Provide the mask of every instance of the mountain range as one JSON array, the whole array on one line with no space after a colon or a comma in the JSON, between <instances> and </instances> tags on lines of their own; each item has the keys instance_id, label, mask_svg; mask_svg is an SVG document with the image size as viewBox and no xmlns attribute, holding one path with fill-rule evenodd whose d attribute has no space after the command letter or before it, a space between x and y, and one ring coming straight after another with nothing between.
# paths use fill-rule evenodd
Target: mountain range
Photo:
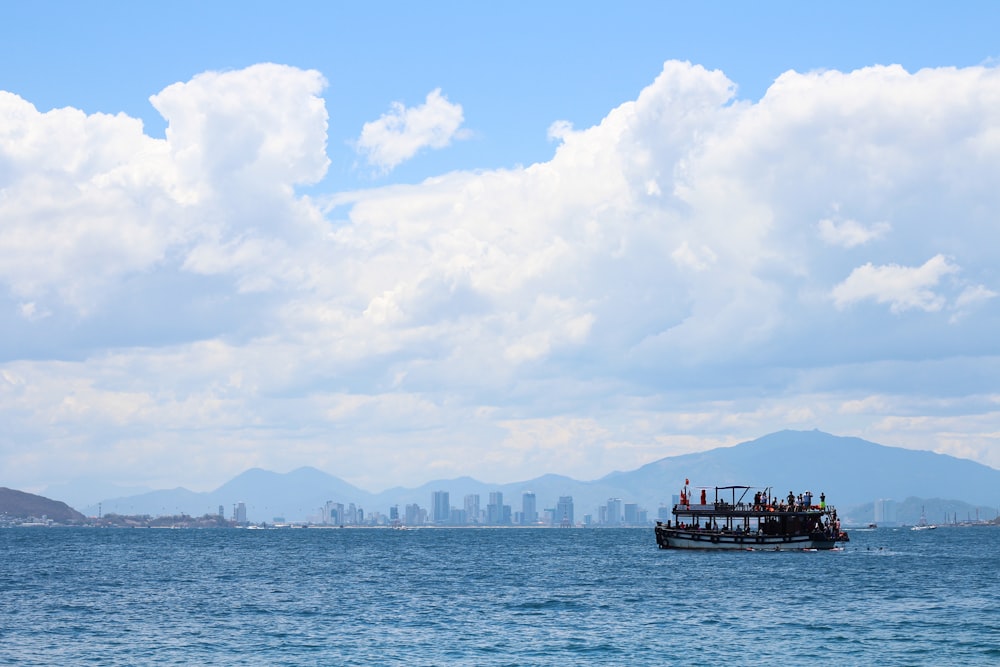
<instances>
[{"instance_id":1,"label":"mountain range","mask_svg":"<svg viewBox=\"0 0 1000 667\"><path fill-rule=\"evenodd\" d=\"M959 502L956 508L996 508L1000 501L1000 470L952 456L876 444L859 438L837 436L817 431L789 431L785 430L730 447L664 458L631 471L612 473L594 481L582 481L551 474L519 482L493 485L467 477L432 481L416 488L394 488L372 494L335 476L307 466L284 474L251 468L211 492L194 492L180 488L102 499L99 508L105 513L165 515L184 513L196 516L223 510L228 517L235 502L245 502L248 520L271 522L278 516L293 522L317 515L320 506L329 500L387 514L390 506L415 503L428 508L434 491L449 491L451 505L461 507L466 494L479 494L484 509L490 492L500 491L515 511L520 509L522 492L535 492L538 510L554 507L560 496L573 496L577 521L585 514L596 514L596 508L611 498L637 503L654 518L660 505L668 505L688 478L694 488L742 484L761 488L769 486L777 496L812 490L816 496L823 491L829 502L843 508L868 506L867 516L857 518L858 522L871 521L871 504L878 499L936 498ZM97 515L99 504L92 500L81 507L87 515Z\"/></svg>"}]
</instances>

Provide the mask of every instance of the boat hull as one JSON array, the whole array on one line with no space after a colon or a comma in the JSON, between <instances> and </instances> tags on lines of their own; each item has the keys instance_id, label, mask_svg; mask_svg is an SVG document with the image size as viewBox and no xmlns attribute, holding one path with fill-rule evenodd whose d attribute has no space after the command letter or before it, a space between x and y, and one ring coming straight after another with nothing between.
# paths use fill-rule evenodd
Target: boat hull
<instances>
[{"instance_id":1,"label":"boat hull","mask_svg":"<svg viewBox=\"0 0 1000 667\"><path fill-rule=\"evenodd\" d=\"M656 526L657 545L662 549L731 550L828 550L836 548L837 540L818 534L784 535L750 535L683 530Z\"/></svg>"}]
</instances>

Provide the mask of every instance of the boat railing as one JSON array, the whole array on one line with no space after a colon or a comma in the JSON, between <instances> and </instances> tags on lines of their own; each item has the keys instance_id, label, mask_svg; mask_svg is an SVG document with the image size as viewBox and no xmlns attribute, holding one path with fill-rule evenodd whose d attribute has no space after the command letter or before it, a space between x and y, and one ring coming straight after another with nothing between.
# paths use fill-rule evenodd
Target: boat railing
<instances>
[{"instance_id":1,"label":"boat railing","mask_svg":"<svg viewBox=\"0 0 1000 667\"><path fill-rule=\"evenodd\" d=\"M760 513L815 513L830 514L836 512L835 506L829 505L822 507L818 505L803 506L797 505L789 507L781 504L762 504L756 505L749 503L732 504L721 502L703 504L699 503L684 504L678 503L673 506L673 513L704 512Z\"/></svg>"}]
</instances>

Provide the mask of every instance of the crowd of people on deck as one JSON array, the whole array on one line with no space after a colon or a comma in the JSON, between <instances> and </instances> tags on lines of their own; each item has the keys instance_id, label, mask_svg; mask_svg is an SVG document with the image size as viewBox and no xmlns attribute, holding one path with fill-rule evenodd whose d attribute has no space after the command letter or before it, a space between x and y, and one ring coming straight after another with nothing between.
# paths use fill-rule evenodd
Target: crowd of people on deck
<instances>
[{"instance_id":1,"label":"crowd of people on deck","mask_svg":"<svg viewBox=\"0 0 1000 667\"><path fill-rule=\"evenodd\" d=\"M806 491L797 495L790 491L787 498L782 499L771 497L765 492L759 492L755 494L753 504L753 511L798 512L813 509L826 510L825 493L820 493L818 506L813 504L814 497L811 491Z\"/></svg>"},{"instance_id":2,"label":"crowd of people on deck","mask_svg":"<svg viewBox=\"0 0 1000 667\"><path fill-rule=\"evenodd\" d=\"M730 528L724 525L721 529L714 520L706 520L703 526L696 521L691 524L677 521L676 529L699 531L706 531L724 534L749 535L774 535L790 530L796 532L803 530L814 533L821 533L828 537L835 537L841 535L841 523L837 515L836 509L831 508L830 514L826 514L826 503L825 492L819 495L818 504L814 504L815 499L811 491L806 491L797 495L790 491L786 498L772 497L767 491L755 493L752 505L741 503L733 506L723 501L716 501L714 505L716 509L726 509L731 507L740 511L769 512L781 513L820 510L825 514L818 516L812 525L800 525L796 519L796 527L785 525L783 532L781 523L775 519L761 520L755 532L743 525ZM688 505L693 500L686 484L680 495L680 505ZM706 492L703 488L701 492L701 505L707 505ZM670 521L666 521L666 526L670 528Z\"/></svg>"}]
</instances>

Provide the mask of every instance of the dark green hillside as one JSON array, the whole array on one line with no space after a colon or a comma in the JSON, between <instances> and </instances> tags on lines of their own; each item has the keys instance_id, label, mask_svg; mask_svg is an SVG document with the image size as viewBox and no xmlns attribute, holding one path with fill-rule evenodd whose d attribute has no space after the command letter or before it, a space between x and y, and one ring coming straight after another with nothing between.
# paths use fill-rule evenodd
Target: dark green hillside
<instances>
[{"instance_id":1,"label":"dark green hillside","mask_svg":"<svg viewBox=\"0 0 1000 667\"><path fill-rule=\"evenodd\" d=\"M32 517L38 518L45 517L57 522L82 521L87 517L62 502L4 487L0 487L0 514L5 514L11 517L25 519Z\"/></svg>"}]
</instances>

